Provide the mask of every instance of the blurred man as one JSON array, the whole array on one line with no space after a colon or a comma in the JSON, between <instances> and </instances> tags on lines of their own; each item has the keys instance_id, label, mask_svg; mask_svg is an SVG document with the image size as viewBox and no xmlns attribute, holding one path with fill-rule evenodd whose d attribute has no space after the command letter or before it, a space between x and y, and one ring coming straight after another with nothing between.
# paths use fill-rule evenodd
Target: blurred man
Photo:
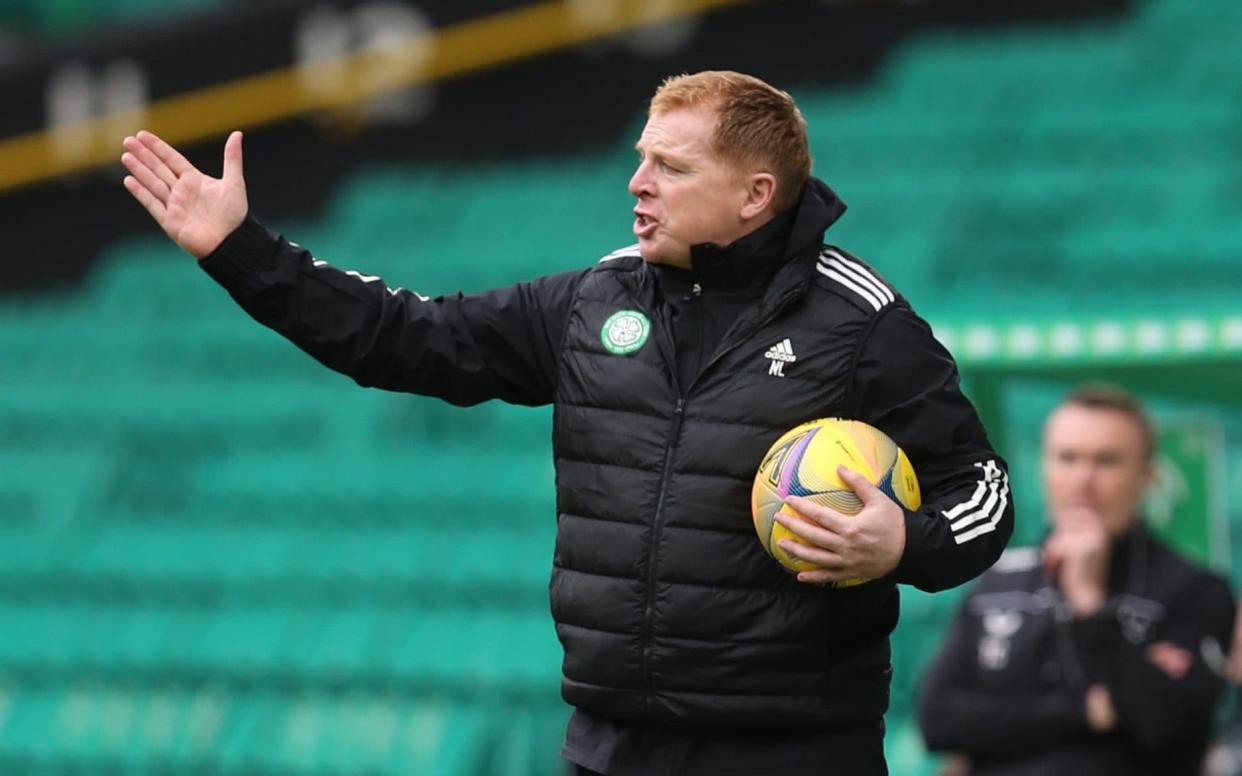
<instances>
[{"instance_id":1,"label":"blurred man","mask_svg":"<svg viewBox=\"0 0 1242 776\"><path fill-rule=\"evenodd\" d=\"M1071 394L1047 419L1043 443L1044 490L1053 528L1041 548L1011 549L977 584L964 601L946 641L927 675L921 697L920 722L929 748L967 754L973 776L1097 775L1170 776L1198 774L1216 703L1224 686L1221 673L1235 618L1232 597L1225 582L1179 556L1147 531L1138 515L1142 496L1153 475L1154 431L1144 411L1133 397L1117 388L1090 385Z\"/></svg>"},{"instance_id":2,"label":"blurred man","mask_svg":"<svg viewBox=\"0 0 1242 776\"><path fill-rule=\"evenodd\" d=\"M635 245L612 252L593 266L478 295L431 298L386 286L377 278L333 268L248 217L239 132L226 142L223 178L206 178L169 145L147 132L125 139L126 187L168 233L254 317L360 384L429 395L465 405L496 398L524 405L555 404L558 530L550 593L557 632L564 649L562 696L575 708L563 752L585 774L886 773L881 742L891 674L888 638L897 620L897 582L938 590L971 579L997 559L1013 527L1005 463L992 449L973 408L960 392L955 364L904 300L869 266L821 239L845 207L828 186L811 177L805 122L789 95L751 77L727 71L670 78L652 100L632 180ZM761 550L751 527L748 490L762 454L781 433L810 418L852 416L879 426L904 447L920 475L926 507L908 513L857 474L842 474L867 505L850 519L802 499L790 503L817 523L792 527L812 545L793 550L824 568L790 577ZM546 240L558 240L557 222L573 213L547 213ZM853 576L879 580L840 591L827 585Z\"/></svg>"}]
</instances>

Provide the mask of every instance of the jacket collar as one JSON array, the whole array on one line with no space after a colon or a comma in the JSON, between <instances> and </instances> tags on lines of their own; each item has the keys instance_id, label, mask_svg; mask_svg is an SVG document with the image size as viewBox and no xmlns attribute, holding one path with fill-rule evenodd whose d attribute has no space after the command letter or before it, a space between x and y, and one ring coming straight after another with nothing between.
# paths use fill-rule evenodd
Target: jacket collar
<instances>
[{"instance_id":1,"label":"jacket collar","mask_svg":"<svg viewBox=\"0 0 1242 776\"><path fill-rule=\"evenodd\" d=\"M645 270L664 284L688 285L697 282L726 291L749 292L756 296L787 290L791 283L802 284L807 272L781 272L797 260L808 260L806 271L810 269L808 257L818 256L824 233L845 211L846 205L827 184L817 178L810 178L798 202L759 228L727 245L706 243L691 246L691 270L684 270L662 265L645 265Z\"/></svg>"},{"instance_id":2,"label":"jacket collar","mask_svg":"<svg viewBox=\"0 0 1242 776\"><path fill-rule=\"evenodd\" d=\"M829 186L819 178L810 178L796 207L797 213L787 245L787 254L791 259L811 252L818 256L823 240L824 232L842 216L847 206Z\"/></svg>"},{"instance_id":3,"label":"jacket collar","mask_svg":"<svg viewBox=\"0 0 1242 776\"><path fill-rule=\"evenodd\" d=\"M688 272L695 280L711 287L727 290L754 290L762 286L785 261L785 250L796 215L792 208L778 214L766 224L728 245L708 243L691 246L691 268Z\"/></svg>"},{"instance_id":4,"label":"jacket collar","mask_svg":"<svg viewBox=\"0 0 1242 776\"><path fill-rule=\"evenodd\" d=\"M804 291L815 271L815 265L823 245L825 231L838 220L845 211L846 205L827 184L817 178L810 178L799 201L784 252L783 262L768 285L762 306L766 310L775 310L799 296Z\"/></svg>"}]
</instances>

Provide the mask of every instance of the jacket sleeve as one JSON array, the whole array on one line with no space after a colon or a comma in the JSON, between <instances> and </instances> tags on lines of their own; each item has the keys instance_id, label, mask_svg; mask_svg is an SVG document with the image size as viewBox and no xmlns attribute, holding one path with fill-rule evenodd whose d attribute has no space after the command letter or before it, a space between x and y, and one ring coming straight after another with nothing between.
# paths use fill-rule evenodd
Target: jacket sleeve
<instances>
[{"instance_id":1,"label":"jacket sleeve","mask_svg":"<svg viewBox=\"0 0 1242 776\"><path fill-rule=\"evenodd\" d=\"M1140 747L1160 751L1210 729L1217 703L1226 687L1222 673L1224 656L1229 651L1235 610L1230 590L1222 580L1204 574L1180 593L1166 609L1166 619L1153 639L1134 642L1123 635L1117 613L1107 609L1089 618L1075 621L1074 635L1079 653L1087 657L1089 672L1107 687L1117 713L1119 728ZM1180 649L1190 659L1183 672L1161 668L1152 655L1153 645L1163 643Z\"/></svg>"},{"instance_id":2,"label":"jacket sleeve","mask_svg":"<svg viewBox=\"0 0 1242 776\"><path fill-rule=\"evenodd\" d=\"M547 404L553 399L562 333L571 299L585 270L548 276L534 281L479 294L446 296L433 299L408 290L390 288L377 277L335 268L315 258L309 251L266 229L252 215L200 264L254 319L278 332L321 363L354 379L359 385L434 396L458 405L472 405L492 398L525 405Z\"/></svg>"},{"instance_id":3,"label":"jacket sleeve","mask_svg":"<svg viewBox=\"0 0 1242 776\"><path fill-rule=\"evenodd\" d=\"M919 698L918 722L928 749L937 751L960 752L976 757L1014 756L1047 751L1075 739L1085 739L1091 734L1086 718L1085 693L1063 686L1036 692L1011 690L1001 693L979 686L977 653L980 634L976 618L970 616L964 602L952 623L942 647L925 675Z\"/></svg>"},{"instance_id":4,"label":"jacket sleeve","mask_svg":"<svg viewBox=\"0 0 1242 776\"><path fill-rule=\"evenodd\" d=\"M1003 550L1013 530L1014 510L1009 488L1007 464L992 447L972 403L962 394L957 366L950 355L933 336L930 327L902 301L883 309L862 336L854 372L852 397L856 417L888 433L907 454L919 480L923 506L917 511L906 511L906 548L892 579L929 591L946 589L972 579L991 566Z\"/></svg>"}]
</instances>

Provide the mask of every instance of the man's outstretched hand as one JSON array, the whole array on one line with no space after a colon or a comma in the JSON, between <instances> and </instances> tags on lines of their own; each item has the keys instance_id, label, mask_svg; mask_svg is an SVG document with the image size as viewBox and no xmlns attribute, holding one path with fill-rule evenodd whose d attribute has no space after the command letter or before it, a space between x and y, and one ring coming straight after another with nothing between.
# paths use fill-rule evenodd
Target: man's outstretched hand
<instances>
[{"instance_id":1,"label":"man's outstretched hand","mask_svg":"<svg viewBox=\"0 0 1242 776\"><path fill-rule=\"evenodd\" d=\"M188 253L201 259L213 252L243 221L249 209L243 176L242 132L230 133L224 149L223 174L220 179L205 175L187 161L178 151L150 132L142 131L124 139L121 161L131 174L124 178L124 185L139 203L143 205L169 237Z\"/></svg>"}]
</instances>

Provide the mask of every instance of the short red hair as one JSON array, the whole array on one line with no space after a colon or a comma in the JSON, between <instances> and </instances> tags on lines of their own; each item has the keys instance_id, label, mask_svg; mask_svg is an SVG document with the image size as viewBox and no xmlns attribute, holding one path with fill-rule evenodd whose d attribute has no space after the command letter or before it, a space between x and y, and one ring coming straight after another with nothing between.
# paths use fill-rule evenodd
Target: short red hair
<instances>
[{"instance_id":1,"label":"short red hair","mask_svg":"<svg viewBox=\"0 0 1242 776\"><path fill-rule=\"evenodd\" d=\"M790 95L753 76L731 71L704 71L671 77L665 80L650 101L649 115L685 108L706 107L716 112L717 119L711 140L713 150L722 160L744 170L771 172L777 181L775 200L776 209L782 210L796 203L810 175L812 163L807 135L806 121Z\"/></svg>"}]
</instances>

